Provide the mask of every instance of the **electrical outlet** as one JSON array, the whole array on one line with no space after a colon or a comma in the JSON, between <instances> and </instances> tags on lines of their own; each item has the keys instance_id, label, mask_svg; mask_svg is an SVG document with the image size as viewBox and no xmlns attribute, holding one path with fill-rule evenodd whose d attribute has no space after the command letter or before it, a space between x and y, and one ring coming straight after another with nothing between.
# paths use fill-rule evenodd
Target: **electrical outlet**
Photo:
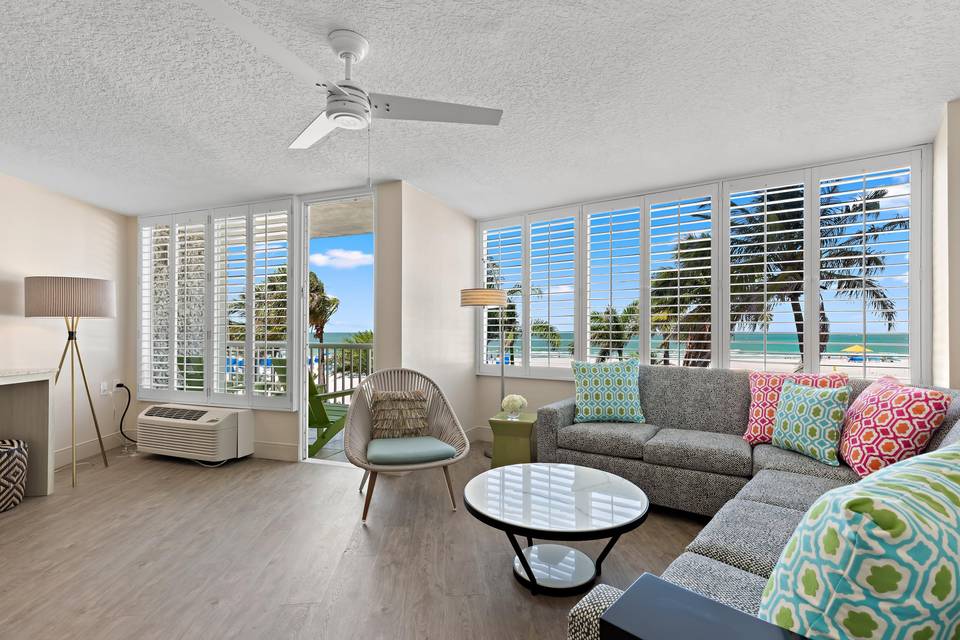
<instances>
[{"instance_id":1,"label":"electrical outlet","mask_svg":"<svg viewBox=\"0 0 960 640\"><path fill-rule=\"evenodd\" d=\"M100 394L103 396L108 395L109 393L108 383L106 381L102 381L100 387Z\"/></svg>"},{"instance_id":2,"label":"electrical outlet","mask_svg":"<svg viewBox=\"0 0 960 640\"><path fill-rule=\"evenodd\" d=\"M121 382L121 380L119 379L114 379L110 389L110 393L116 393L118 390L118 386Z\"/></svg>"}]
</instances>

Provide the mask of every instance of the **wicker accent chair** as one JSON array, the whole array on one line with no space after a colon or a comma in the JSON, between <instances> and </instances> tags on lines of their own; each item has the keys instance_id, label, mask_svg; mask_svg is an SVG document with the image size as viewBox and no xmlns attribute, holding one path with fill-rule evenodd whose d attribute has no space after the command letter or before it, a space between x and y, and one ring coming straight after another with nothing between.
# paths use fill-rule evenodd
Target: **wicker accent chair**
<instances>
[{"instance_id":1,"label":"wicker accent chair","mask_svg":"<svg viewBox=\"0 0 960 640\"><path fill-rule=\"evenodd\" d=\"M345 454L350 462L366 471L360 486L361 493L369 477L363 510L362 521L366 521L378 473L414 471L440 467L443 472L453 509L458 509L449 473L448 466L462 460L469 452L469 443L463 430L446 397L436 383L422 373L408 369L385 369L373 373L362 381L355 390L350 402L344 433ZM371 439L371 406L372 394L376 391L424 391L427 399L427 436L431 436L452 447L456 453L452 458L414 464L379 465L368 462L367 449Z\"/></svg>"}]
</instances>

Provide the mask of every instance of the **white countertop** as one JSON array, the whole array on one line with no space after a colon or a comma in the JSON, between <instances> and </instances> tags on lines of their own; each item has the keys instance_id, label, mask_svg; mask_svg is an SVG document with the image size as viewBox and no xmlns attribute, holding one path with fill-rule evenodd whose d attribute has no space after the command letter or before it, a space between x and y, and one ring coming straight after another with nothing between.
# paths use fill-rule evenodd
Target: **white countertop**
<instances>
[{"instance_id":1,"label":"white countertop","mask_svg":"<svg viewBox=\"0 0 960 640\"><path fill-rule=\"evenodd\" d=\"M54 376L56 369L0 369L0 385L11 384L16 384L26 382L31 382L48 379Z\"/></svg>"},{"instance_id":2,"label":"white countertop","mask_svg":"<svg viewBox=\"0 0 960 640\"><path fill-rule=\"evenodd\" d=\"M471 507L494 520L544 532L575 532L600 531L617 527L633 521L645 514L649 507L649 500L640 488L623 478L600 470L568 464L532 463L505 466L487 471L470 480L465 489L464 497Z\"/></svg>"}]
</instances>

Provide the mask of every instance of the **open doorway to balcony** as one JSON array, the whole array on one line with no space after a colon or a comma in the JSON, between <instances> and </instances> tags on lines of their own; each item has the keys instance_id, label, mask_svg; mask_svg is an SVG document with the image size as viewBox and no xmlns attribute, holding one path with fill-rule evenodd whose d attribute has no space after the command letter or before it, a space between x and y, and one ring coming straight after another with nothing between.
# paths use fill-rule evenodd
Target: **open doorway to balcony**
<instances>
[{"instance_id":1,"label":"open doorway to balcony","mask_svg":"<svg viewBox=\"0 0 960 640\"><path fill-rule=\"evenodd\" d=\"M308 243L307 357L308 361L306 441L308 457L317 460L346 462L343 441L343 429L351 392L367 374L373 371L374 233L374 206L372 194L310 203L307 208L309 236Z\"/></svg>"}]
</instances>

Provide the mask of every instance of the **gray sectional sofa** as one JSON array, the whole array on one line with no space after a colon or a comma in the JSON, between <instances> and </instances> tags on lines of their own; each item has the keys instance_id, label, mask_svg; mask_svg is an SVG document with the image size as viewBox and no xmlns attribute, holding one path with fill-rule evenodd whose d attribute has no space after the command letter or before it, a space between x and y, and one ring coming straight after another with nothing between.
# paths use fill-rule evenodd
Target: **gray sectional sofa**
<instances>
[{"instance_id":1,"label":"gray sectional sofa","mask_svg":"<svg viewBox=\"0 0 960 640\"><path fill-rule=\"evenodd\" d=\"M741 438L747 426L750 398L748 372L678 367L641 366L638 389L647 424L599 423L574 423L575 407L573 398L540 408L536 432L538 461L571 463L602 469L632 480L646 492L653 504L714 517L660 578L752 616L757 614L763 588L787 541L806 510L824 492L860 479L848 466L831 467L800 454L761 444L752 448ZM571 629L596 628L596 619L618 592L602 584L571 611ZM930 450L960 440L958 390L943 390L954 397L946 419L929 444ZM854 398L870 381L851 379Z\"/></svg>"}]
</instances>

